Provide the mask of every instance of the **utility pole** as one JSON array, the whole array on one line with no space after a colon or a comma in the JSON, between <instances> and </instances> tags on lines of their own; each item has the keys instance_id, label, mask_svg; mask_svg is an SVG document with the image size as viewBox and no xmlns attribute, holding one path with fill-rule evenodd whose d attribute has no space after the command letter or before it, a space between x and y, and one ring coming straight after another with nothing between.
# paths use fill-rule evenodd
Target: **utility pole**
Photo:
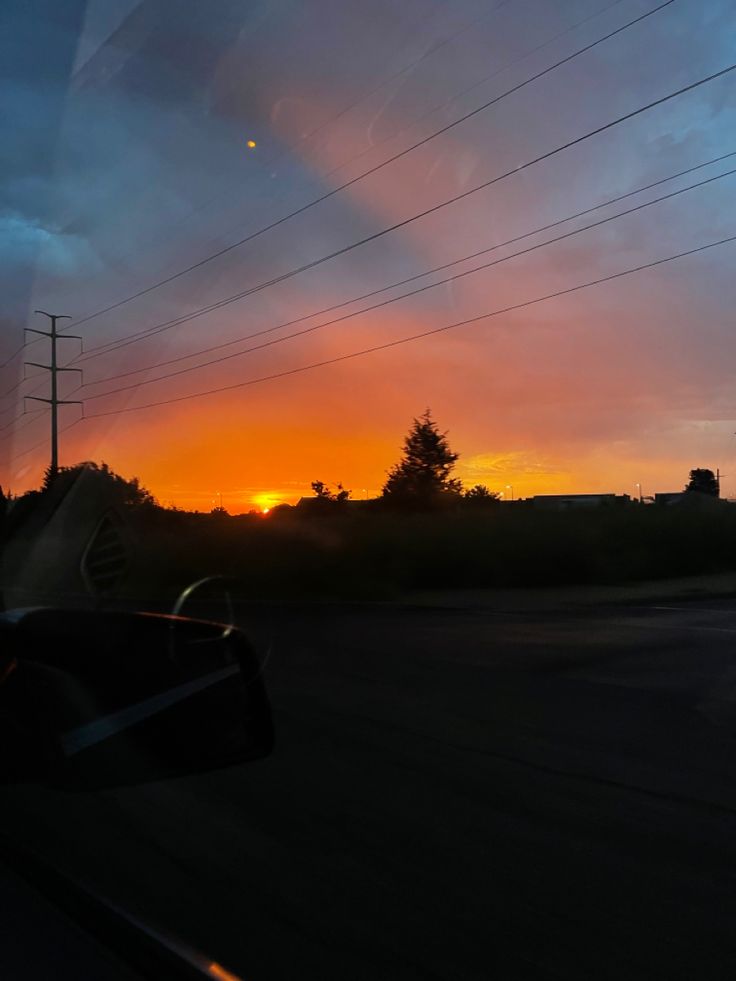
<instances>
[{"instance_id":1,"label":"utility pole","mask_svg":"<svg viewBox=\"0 0 736 981\"><path fill-rule=\"evenodd\" d=\"M51 323L51 331L44 331L32 328L25 328L25 330L50 338L51 342L51 364L47 365L34 362L24 362L25 365L35 366L51 372L51 398L47 399L33 396L24 397L49 404L51 408L51 447L50 480L58 474L58 405L82 404L81 400L60 400L58 396L57 373L71 371L83 372L81 368L59 367L57 363L57 339L83 339L78 335L59 334L56 327L58 319L72 319L67 315L52 314L37 309L35 313L48 317Z\"/></svg>"}]
</instances>

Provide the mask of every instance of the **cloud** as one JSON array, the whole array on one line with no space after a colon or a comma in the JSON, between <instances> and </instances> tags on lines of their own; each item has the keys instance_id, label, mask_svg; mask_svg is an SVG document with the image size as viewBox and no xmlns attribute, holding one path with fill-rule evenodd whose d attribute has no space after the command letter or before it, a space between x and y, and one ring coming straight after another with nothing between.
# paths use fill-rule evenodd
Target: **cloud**
<instances>
[{"instance_id":1,"label":"cloud","mask_svg":"<svg viewBox=\"0 0 736 981\"><path fill-rule=\"evenodd\" d=\"M567 472L549 461L542 460L522 451L503 454L482 453L474 455L464 460L457 466L467 480L494 477L504 477L511 473L529 475L540 477L556 475Z\"/></svg>"},{"instance_id":2,"label":"cloud","mask_svg":"<svg viewBox=\"0 0 736 981\"><path fill-rule=\"evenodd\" d=\"M8 266L24 266L33 263L38 271L53 277L60 277L97 271L98 263L86 239L74 234L66 234L57 228L45 226L39 219L30 218L18 213L7 213L0 216L0 258L8 275Z\"/></svg>"},{"instance_id":3,"label":"cloud","mask_svg":"<svg viewBox=\"0 0 736 981\"><path fill-rule=\"evenodd\" d=\"M5 60L0 106L13 137L0 146L0 272L8 352L18 346L29 306L85 315L244 237L477 105L628 16L617 9L494 79L487 76L572 24L582 4L530 0L522 13L512 3L437 51L432 46L478 15L476 0L447 5L419 0L333 3L329 24L305 5L225 4L215 18L206 4L147 3L96 51L134 0L87 4L83 32L67 41L85 65L70 86L72 60L52 71L60 39L51 16L29 26L34 56ZM457 474L468 483L513 484L517 495L555 489L677 485L712 436L698 421L733 417L732 246L376 354L220 396L79 425L64 442L77 459L106 453L117 469L139 472L156 494L176 480L195 497L207 472L215 489L300 491L300 476L339 476L353 488L380 483L410 418L429 404L461 453ZM730 2L672 6L290 222L165 287L79 328L94 341L141 329L269 279L443 200L723 65L733 36ZM479 250L732 149L733 84L725 78L285 283L93 364L100 377L265 329ZM733 229L732 177L472 276L282 345L118 397L111 407L205 389L330 358L527 300L701 244ZM31 446L36 434L24 431L17 450ZM254 154L243 150L246 135L259 143ZM719 429L708 452L718 456Z\"/></svg>"}]
</instances>

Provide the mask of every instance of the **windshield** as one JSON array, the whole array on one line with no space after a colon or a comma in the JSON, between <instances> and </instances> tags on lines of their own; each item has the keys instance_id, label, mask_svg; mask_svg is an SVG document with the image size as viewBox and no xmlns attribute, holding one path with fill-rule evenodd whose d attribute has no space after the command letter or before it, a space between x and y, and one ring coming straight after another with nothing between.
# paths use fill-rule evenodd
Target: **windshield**
<instances>
[{"instance_id":1,"label":"windshield","mask_svg":"<svg viewBox=\"0 0 736 981\"><path fill-rule=\"evenodd\" d=\"M4 0L0 12L0 103L5 135L0 152L0 455L3 629L9 639L0 664L0 692L27 644L42 645L49 673L82 671L81 635L102 666L75 703L75 747L98 742L200 691L199 642L202 678L264 684L274 725L235 763L226 707L205 709L173 754L199 743L203 759L170 772L71 791L35 777L3 786L0 831L94 893L202 954L207 970L244 978L723 977L734 955L731 871L736 683L730 650L736 625L733 352L735 10L726 0L456 0L217 0ZM38 609L95 614L96 620L42 622L17 611ZM215 767L202 748L215 733L231 754ZM186 617L220 623L226 633L190 635ZM151 653L127 689L128 649ZM134 620L138 613L177 616L175 621Z\"/></svg>"}]
</instances>

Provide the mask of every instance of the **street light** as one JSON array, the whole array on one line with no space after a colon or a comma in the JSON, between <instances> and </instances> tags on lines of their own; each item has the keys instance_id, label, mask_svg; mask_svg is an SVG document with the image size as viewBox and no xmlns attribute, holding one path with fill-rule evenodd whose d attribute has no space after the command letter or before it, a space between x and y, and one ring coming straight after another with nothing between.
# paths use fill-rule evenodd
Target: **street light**
<instances>
[{"instance_id":1,"label":"street light","mask_svg":"<svg viewBox=\"0 0 736 981\"><path fill-rule=\"evenodd\" d=\"M514 493L513 486L511 485L506 485L506 489L511 491L511 500L513 503L514 499Z\"/></svg>"},{"instance_id":2,"label":"street light","mask_svg":"<svg viewBox=\"0 0 736 981\"><path fill-rule=\"evenodd\" d=\"M641 484L637 482L635 485L638 489L639 503L643 503L643 499L642 490Z\"/></svg>"}]
</instances>

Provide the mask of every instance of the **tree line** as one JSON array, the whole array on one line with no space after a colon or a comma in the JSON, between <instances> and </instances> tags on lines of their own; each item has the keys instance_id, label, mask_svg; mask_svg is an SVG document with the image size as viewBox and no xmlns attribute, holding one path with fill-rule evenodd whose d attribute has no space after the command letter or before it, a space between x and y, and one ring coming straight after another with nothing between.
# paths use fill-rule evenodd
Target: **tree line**
<instances>
[{"instance_id":1,"label":"tree line","mask_svg":"<svg viewBox=\"0 0 736 981\"><path fill-rule=\"evenodd\" d=\"M447 433L440 430L429 408L423 414L414 420L404 440L401 458L389 470L377 503L399 510L427 510L460 504L481 508L498 504L501 496L482 483L467 488L452 474L460 455L451 449ZM74 489L80 491L79 480L83 475L86 488L106 486L111 502L128 506L160 509L160 505L137 477L126 479L117 474L105 463L86 462L62 468L54 474L47 468L40 490L28 492L19 499L27 505L53 491L56 496ZM682 493L687 496L719 498L721 481L711 469L697 468L690 471L688 482ZM310 483L315 499L329 510L334 506L346 505L353 493L338 482L333 490L325 481L317 480ZM6 498L0 488L0 513L12 499L11 494ZM211 514L227 516L228 512L222 506L212 509Z\"/></svg>"},{"instance_id":2,"label":"tree line","mask_svg":"<svg viewBox=\"0 0 736 981\"><path fill-rule=\"evenodd\" d=\"M428 408L420 417L415 419L404 440L402 458L389 470L380 497L387 505L403 508L420 509L438 507L463 501L476 505L491 505L499 502L500 496L481 483L465 489L460 480L451 475L460 456L450 448L447 433L441 432ZM314 481L311 485L316 497L322 501L337 504L345 503L352 494L339 483L333 493L324 481Z\"/></svg>"}]
</instances>

